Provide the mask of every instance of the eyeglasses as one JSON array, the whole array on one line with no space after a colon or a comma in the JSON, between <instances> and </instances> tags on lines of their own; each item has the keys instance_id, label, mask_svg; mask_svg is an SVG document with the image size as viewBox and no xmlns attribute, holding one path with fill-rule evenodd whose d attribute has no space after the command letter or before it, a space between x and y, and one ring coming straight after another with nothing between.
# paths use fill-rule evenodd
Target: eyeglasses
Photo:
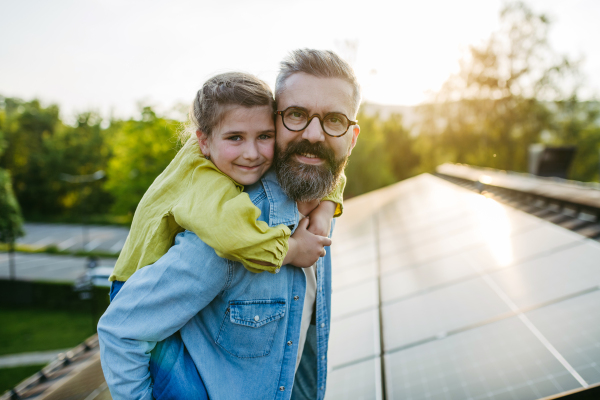
<instances>
[{"instance_id":1,"label":"eyeglasses","mask_svg":"<svg viewBox=\"0 0 600 400\"><path fill-rule=\"evenodd\" d=\"M334 137L340 137L345 135L351 125L356 125L358 121L350 121L347 116L341 113L333 112L327 113L322 119L318 113L309 116L307 111L298 107L290 107L282 111L275 111L275 115L281 115L284 126L289 130L295 132L301 131L307 128L314 117L318 118L324 132L328 135Z\"/></svg>"}]
</instances>

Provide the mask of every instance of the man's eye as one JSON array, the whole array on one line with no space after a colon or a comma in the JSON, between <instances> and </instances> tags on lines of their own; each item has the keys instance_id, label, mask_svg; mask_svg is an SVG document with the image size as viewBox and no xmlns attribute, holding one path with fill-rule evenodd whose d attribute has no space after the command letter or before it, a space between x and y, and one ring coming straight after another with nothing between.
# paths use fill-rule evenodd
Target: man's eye
<instances>
[{"instance_id":1,"label":"man's eye","mask_svg":"<svg viewBox=\"0 0 600 400\"><path fill-rule=\"evenodd\" d=\"M299 112L293 112L292 111L291 116L295 118L299 118L303 117L303 114Z\"/></svg>"}]
</instances>

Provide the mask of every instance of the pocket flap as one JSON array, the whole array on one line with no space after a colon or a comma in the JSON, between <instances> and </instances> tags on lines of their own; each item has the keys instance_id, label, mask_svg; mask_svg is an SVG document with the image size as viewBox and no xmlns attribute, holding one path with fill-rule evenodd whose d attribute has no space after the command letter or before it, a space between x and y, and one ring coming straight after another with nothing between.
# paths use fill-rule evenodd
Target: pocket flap
<instances>
[{"instance_id":1,"label":"pocket flap","mask_svg":"<svg viewBox=\"0 0 600 400\"><path fill-rule=\"evenodd\" d=\"M237 300L229 302L230 308L230 319L232 323L257 328L275 320L282 318L285 314L285 299L275 299L273 300Z\"/></svg>"}]
</instances>

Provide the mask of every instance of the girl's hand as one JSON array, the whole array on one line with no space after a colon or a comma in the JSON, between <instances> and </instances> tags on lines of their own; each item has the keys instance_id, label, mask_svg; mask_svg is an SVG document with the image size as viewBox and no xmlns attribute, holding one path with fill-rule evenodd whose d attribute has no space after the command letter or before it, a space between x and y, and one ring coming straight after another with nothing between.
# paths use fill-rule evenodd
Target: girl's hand
<instances>
[{"instance_id":1,"label":"girl's hand","mask_svg":"<svg viewBox=\"0 0 600 400\"><path fill-rule=\"evenodd\" d=\"M291 264L297 267L304 268L310 267L316 263L319 257L325 256L326 252L323 247L330 246L332 242L329 238L311 233L307 228L309 224L309 218L303 218L295 231L288 241L289 247L287 254L283 261L283 264Z\"/></svg>"},{"instance_id":2,"label":"girl's hand","mask_svg":"<svg viewBox=\"0 0 600 400\"><path fill-rule=\"evenodd\" d=\"M316 235L328 237L331 229L331 224L337 205L335 202L327 201L323 201L309 214L310 220L308 231Z\"/></svg>"}]
</instances>

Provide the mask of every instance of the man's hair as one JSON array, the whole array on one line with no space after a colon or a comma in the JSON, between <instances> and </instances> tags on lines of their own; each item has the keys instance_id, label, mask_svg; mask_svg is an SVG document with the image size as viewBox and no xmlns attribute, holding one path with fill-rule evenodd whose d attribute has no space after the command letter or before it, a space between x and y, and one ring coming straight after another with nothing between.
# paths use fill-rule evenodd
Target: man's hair
<instances>
[{"instance_id":1,"label":"man's hair","mask_svg":"<svg viewBox=\"0 0 600 400\"><path fill-rule=\"evenodd\" d=\"M352 103L354 115L349 118L354 118L360 105L361 99L361 89L352 67L344 60L332 51L326 50L304 49L299 49L291 52L280 64L280 71L277 78L275 88L275 95L277 100L285 89L285 84L288 78L295 73L302 72L316 77L331 78L339 78L344 80L351 84L353 88L353 94Z\"/></svg>"},{"instance_id":2,"label":"man's hair","mask_svg":"<svg viewBox=\"0 0 600 400\"><path fill-rule=\"evenodd\" d=\"M253 75L241 72L229 72L214 76L206 81L198 92L190 108L187 126L180 136L183 142L194 136L197 129L210 136L212 132L222 121L226 113L234 106L252 107L257 106L268 106L275 110L275 105L272 91L266 83Z\"/></svg>"}]
</instances>

